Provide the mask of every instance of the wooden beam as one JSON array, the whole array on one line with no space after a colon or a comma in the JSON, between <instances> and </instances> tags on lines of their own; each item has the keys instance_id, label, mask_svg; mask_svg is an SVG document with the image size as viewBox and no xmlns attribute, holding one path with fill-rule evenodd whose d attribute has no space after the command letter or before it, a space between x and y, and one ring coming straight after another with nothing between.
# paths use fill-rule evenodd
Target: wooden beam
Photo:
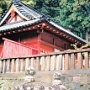
<instances>
[{"instance_id":1,"label":"wooden beam","mask_svg":"<svg viewBox=\"0 0 90 90\"><path fill-rule=\"evenodd\" d=\"M63 33L60 33L60 35L63 35Z\"/></svg>"},{"instance_id":2,"label":"wooden beam","mask_svg":"<svg viewBox=\"0 0 90 90\"><path fill-rule=\"evenodd\" d=\"M21 32L20 28L18 31L19 32Z\"/></svg>"},{"instance_id":3,"label":"wooden beam","mask_svg":"<svg viewBox=\"0 0 90 90\"><path fill-rule=\"evenodd\" d=\"M69 38L69 36L66 36L66 38Z\"/></svg>"},{"instance_id":4,"label":"wooden beam","mask_svg":"<svg viewBox=\"0 0 90 90\"><path fill-rule=\"evenodd\" d=\"M25 27L23 30L24 31L26 31Z\"/></svg>"},{"instance_id":5,"label":"wooden beam","mask_svg":"<svg viewBox=\"0 0 90 90\"><path fill-rule=\"evenodd\" d=\"M53 32L56 32L55 28L54 30L53 28Z\"/></svg>"},{"instance_id":6,"label":"wooden beam","mask_svg":"<svg viewBox=\"0 0 90 90\"><path fill-rule=\"evenodd\" d=\"M46 27L46 23L42 23L42 27Z\"/></svg>"},{"instance_id":7,"label":"wooden beam","mask_svg":"<svg viewBox=\"0 0 90 90\"><path fill-rule=\"evenodd\" d=\"M57 34L60 32L56 31Z\"/></svg>"},{"instance_id":8,"label":"wooden beam","mask_svg":"<svg viewBox=\"0 0 90 90\"><path fill-rule=\"evenodd\" d=\"M40 25L37 25L37 28L40 28Z\"/></svg>"},{"instance_id":9,"label":"wooden beam","mask_svg":"<svg viewBox=\"0 0 90 90\"><path fill-rule=\"evenodd\" d=\"M0 34L1 37L3 35L1 34Z\"/></svg>"},{"instance_id":10,"label":"wooden beam","mask_svg":"<svg viewBox=\"0 0 90 90\"><path fill-rule=\"evenodd\" d=\"M6 33L2 33L5 35L6 35Z\"/></svg>"},{"instance_id":11,"label":"wooden beam","mask_svg":"<svg viewBox=\"0 0 90 90\"><path fill-rule=\"evenodd\" d=\"M8 34L11 34L11 32L8 32Z\"/></svg>"},{"instance_id":12,"label":"wooden beam","mask_svg":"<svg viewBox=\"0 0 90 90\"><path fill-rule=\"evenodd\" d=\"M14 30L13 33L16 33Z\"/></svg>"},{"instance_id":13,"label":"wooden beam","mask_svg":"<svg viewBox=\"0 0 90 90\"><path fill-rule=\"evenodd\" d=\"M36 29L35 25L34 27L33 25L32 29Z\"/></svg>"},{"instance_id":14,"label":"wooden beam","mask_svg":"<svg viewBox=\"0 0 90 90\"><path fill-rule=\"evenodd\" d=\"M64 37L67 35L63 34Z\"/></svg>"},{"instance_id":15,"label":"wooden beam","mask_svg":"<svg viewBox=\"0 0 90 90\"><path fill-rule=\"evenodd\" d=\"M47 24L46 28L49 29L49 26Z\"/></svg>"},{"instance_id":16,"label":"wooden beam","mask_svg":"<svg viewBox=\"0 0 90 90\"><path fill-rule=\"evenodd\" d=\"M30 30L31 30L31 27L27 28Z\"/></svg>"}]
</instances>

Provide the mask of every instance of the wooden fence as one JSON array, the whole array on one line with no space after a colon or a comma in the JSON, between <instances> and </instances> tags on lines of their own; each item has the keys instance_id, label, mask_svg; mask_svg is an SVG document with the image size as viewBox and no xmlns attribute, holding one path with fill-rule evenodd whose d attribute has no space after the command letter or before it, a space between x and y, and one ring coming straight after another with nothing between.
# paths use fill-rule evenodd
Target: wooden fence
<instances>
[{"instance_id":1,"label":"wooden fence","mask_svg":"<svg viewBox=\"0 0 90 90\"><path fill-rule=\"evenodd\" d=\"M25 57L11 58L2 58L0 61L0 73L15 73L24 72L27 68L32 67L36 69L34 70L41 71L53 71L64 70L79 69L88 69L90 66L90 48L86 49L78 50L69 50L57 53L46 54L38 55L34 55L29 57Z\"/></svg>"}]
</instances>

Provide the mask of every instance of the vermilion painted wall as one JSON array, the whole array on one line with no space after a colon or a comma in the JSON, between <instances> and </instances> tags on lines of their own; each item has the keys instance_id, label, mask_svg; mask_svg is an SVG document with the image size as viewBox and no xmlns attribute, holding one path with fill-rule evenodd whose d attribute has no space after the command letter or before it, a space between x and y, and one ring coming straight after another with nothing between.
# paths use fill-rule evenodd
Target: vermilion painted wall
<instances>
[{"instance_id":1,"label":"vermilion painted wall","mask_svg":"<svg viewBox=\"0 0 90 90\"><path fill-rule=\"evenodd\" d=\"M32 39L25 40L22 42L21 43L29 47L31 47L36 48L42 52L53 52L54 50L54 46L49 44L48 43L41 40L37 37L36 38L32 38Z\"/></svg>"},{"instance_id":2,"label":"vermilion painted wall","mask_svg":"<svg viewBox=\"0 0 90 90\"><path fill-rule=\"evenodd\" d=\"M4 43L2 53L2 58L8 58L21 57L29 57L31 55L40 54L40 51L38 49L30 47L27 46L17 42L4 38L2 39L4 39Z\"/></svg>"},{"instance_id":3,"label":"vermilion painted wall","mask_svg":"<svg viewBox=\"0 0 90 90\"><path fill-rule=\"evenodd\" d=\"M4 46L0 45L0 58L2 55L2 51L3 47Z\"/></svg>"}]
</instances>

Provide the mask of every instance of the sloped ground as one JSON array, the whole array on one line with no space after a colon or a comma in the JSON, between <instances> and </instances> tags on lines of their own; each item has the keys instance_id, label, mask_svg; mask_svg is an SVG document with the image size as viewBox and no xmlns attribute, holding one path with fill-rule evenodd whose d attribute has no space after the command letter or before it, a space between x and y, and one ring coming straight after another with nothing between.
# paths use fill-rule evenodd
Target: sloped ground
<instances>
[{"instance_id":1,"label":"sloped ground","mask_svg":"<svg viewBox=\"0 0 90 90\"><path fill-rule=\"evenodd\" d=\"M51 85L53 80L53 74L56 72L60 72L61 74L61 80L66 87L70 89L71 87L71 90L90 90L90 71L89 69L87 70L75 70L61 71L52 71L48 72L50 71L42 72L44 71L40 72L38 71L35 76L36 83L40 83L38 84L39 86L41 82L41 84L46 85ZM11 90L11 87L15 87L18 86L24 82L25 75L24 73L14 74L16 73L11 74L7 73L8 74L0 74L0 90Z\"/></svg>"}]
</instances>

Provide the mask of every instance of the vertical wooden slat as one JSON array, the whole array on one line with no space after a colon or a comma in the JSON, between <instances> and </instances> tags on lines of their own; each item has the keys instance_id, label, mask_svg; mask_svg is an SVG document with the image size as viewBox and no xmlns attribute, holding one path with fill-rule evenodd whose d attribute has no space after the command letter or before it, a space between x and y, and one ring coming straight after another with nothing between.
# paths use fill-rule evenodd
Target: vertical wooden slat
<instances>
[{"instance_id":1,"label":"vertical wooden slat","mask_svg":"<svg viewBox=\"0 0 90 90\"><path fill-rule=\"evenodd\" d=\"M3 69L2 65L3 67L2 63L3 65L2 60L0 60L0 73L2 73L2 67Z\"/></svg>"},{"instance_id":2,"label":"vertical wooden slat","mask_svg":"<svg viewBox=\"0 0 90 90\"><path fill-rule=\"evenodd\" d=\"M5 73L6 69L6 62L5 61L7 60L3 60L3 73Z\"/></svg>"},{"instance_id":3,"label":"vertical wooden slat","mask_svg":"<svg viewBox=\"0 0 90 90\"><path fill-rule=\"evenodd\" d=\"M10 71L10 59L7 60L7 65L6 72L9 73Z\"/></svg>"},{"instance_id":4,"label":"vertical wooden slat","mask_svg":"<svg viewBox=\"0 0 90 90\"><path fill-rule=\"evenodd\" d=\"M80 69L82 68L82 54L81 53L77 53L77 68Z\"/></svg>"},{"instance_id":5,"label":"vertical wooden slat","mask_svg":"<svg viewBox=\"0 0 90 90\"><path fill-rule=\"evenodd\" d=\"M23 71L25 71L25 59L23 59Z\"/></svg>"},{"instance_id":6,"label":"vertical wooden slat","mask_svg":"<svg viewBox=\"0 0 90 90\"><path fill-rule=\"evenodd\" d=\"M45 57L43 55L40 59L41 71L45 71L46 62L45 61Z\"/></svg>"},{"instance_id":7,"label":"vertical wooden slat","mask_svg":"<svg viewBox=\"0 0 90 90\"><path fill-rule=\"evenodd\" d=\"M34 58L32 58L30 59L31 63L30 67L36 68L35 67L35 65L34 60L35 62Z\"/></svg>"},{"instance_id":8,"label":"vertical wooden slat","mask_svg":"<svg viewBox=\"0 0 90 90\"><path fill-rule=\"evenodd\" d=\"M36 64L35 68L36 66L36 71L40 70L40 62L39 57L36 57Z\"/></svg>"},{"instance_id":9,"label":"vertical wooden slat","mask_svg":"<svg viewBox=\"0 0 90 90\"><path fill-rule=\"evenodd\" d=\"M18 58L16 60L16 72L17 74L20 70L20 62Z\"/></svg>"},{"instance_id":10,"label":"vertical wooden slat","mask_svg":"<svg viewBox=\"0 0 90 90\"><path fill-rule=\"evenodd\" d=\"M89 57L88 52L84 52L84 56L85 64L85 69L88 69L89 67Z\"/></svg>"},{"instance_id":11,"label":"vertical wooden slat","mask_svg":"<svg viewBox=\"0 0 90 90\"><path fill-rule=\"evenodd\" d=\"M65 64L64 60L65 56L63 54L62 56L62 70L66 69L65 68Z\"/></svg>"},{"instance_id":12,"label":"vertical wooden slat","mask_svg":"<svg viewBox=\"0 0 90 90\"><path fill-rule=\"evenodd\" d=\"M55 70L56 64L56 58L54 54L52 57L51 55L51 59L50 68L51 71Z\"/></svg>"},{"instance_id":13,"label":"vertical wooden slat","mask_svg":"<svg viewBox=\"0 0 90 90\"><path fill-rule=\"evenodd\" d=\"M29 58L26 58L25 61L26 62L25 65L25 69L26 71L29 66L29 60L30 62Z\"/></svg>"},{"instance_id":14,"label":"vertical wooden slat","mask_svg":"<svg viewBox=\"0 0 90 90\"><path fill-rule=\"evenodd\" d=\"M71 57L70 69L75 69L75 63L74 52L73 54L72 52Z\"/></svg>"},{"instance_id":15,"label":"vertical wooden slat","mask_svg":"<svg viewBox=\"0 0 90 90\"><path fill-rule=\"evenodd\" d=\"M64 62L65 64L64 66L66 71L67 70L69 69L69 54L65 54Z\"/></svg>"},{"instance_id":16,"label":"vertical wooden slat","mask_svg":"<svg viewBox=\"0 0 90 90\"><path fill-rule=\"evenodd\" d=\"M16 69L14 60L16 59L11 59L11 66L10 70L11 68L11 73L15 72Z\"/></svg>"},{"instance_id":17,"label":"vertical wooden slat","mask_svg":"<svg viewBox=\"0 0 90 90\"><path fill-rule=\"evenodd\" d=\"M20 60L21 65L20 63L21 67L20 65L20 71L23 72L24 70L24 61L25 60L21 59Z\"/></svg>"},{"instance_id":18,"label":"vertical wooden slat","mask_svg":"<svg viewBox=\"0 0 90 90\"><path fill-rule=\"evenodd\" d=\"M62 68L62 55L58 55L56 59L56 70L61 70Z\"/></svg>"},{"instance_id":19,"label":"vertical wooden slat","mask_svg":"<svg viewBox=\"0 0 90 90\"><path fill-rule=\"evenodd\" d=\"M46 56L46 60L45 58L46 62L46 66L45 71L49 71L50 69L50 56Z\"/></svg>"}]
</instances>

